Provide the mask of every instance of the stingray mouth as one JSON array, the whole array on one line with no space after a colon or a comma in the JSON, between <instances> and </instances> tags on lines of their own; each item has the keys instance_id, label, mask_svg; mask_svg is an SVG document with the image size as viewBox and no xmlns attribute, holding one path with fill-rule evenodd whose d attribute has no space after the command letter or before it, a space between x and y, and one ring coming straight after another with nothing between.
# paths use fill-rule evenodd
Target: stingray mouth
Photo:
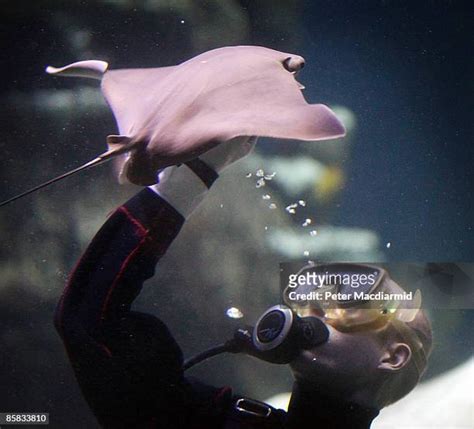
<instances>
[{"instance_id":1,"label":"stingray mouth","mask_svg":"<svg viewBox=\"0 0 474 429\"><path fill-rule=\"evenodd\" d=\"M158 183L158 174L160 170L150 158L147 158L141 154L136 155L132 154L125 164L122 173L122 177L126 177L133 184L141 186L149 186Z\"/></svg>"},{"instance_id":2,"label":"stingray mouth","mask_svg":"<svg viewBox=\"0 0 474 429\"><path fill-rule=\"evenodd\" d=\"M129 182L141 186L149 186L158 182L158 173L161 169L163 162L160 162L160 159L155 157L147 151L147 142L139 142L131 151L123 155L122 156L118 182L123 183Z\"/></svg>"},{"instance_id":3,"label":"stingray mouth","mask_svg":"<svg viewBox=\"0 0 474 429\"><path fill-rule=\"evenodd\" d=\"M294 74L295 74L299 71L305 66L305 62L304 58L297 56L295 57L289 57L283 61L283 65L286 70Z\"/></svg>"}]
</instances>

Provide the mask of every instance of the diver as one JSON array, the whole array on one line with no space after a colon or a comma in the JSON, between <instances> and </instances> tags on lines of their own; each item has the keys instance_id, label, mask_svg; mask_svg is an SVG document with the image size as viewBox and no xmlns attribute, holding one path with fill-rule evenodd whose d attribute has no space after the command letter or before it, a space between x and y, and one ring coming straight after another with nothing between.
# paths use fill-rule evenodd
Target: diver
<instances>
[{"instance_id":1,"label":"diver","mask_svg":"<svg viewBox=\"0 0 474 429\"><path fill-rule=\"evenodd\" d=\"M307 309L307 318L294 315L291 309L280 307L266 313L265 322L279 320L300 320L306 328L319 330L322 339L300 348L290 347L292 356L278 363L289 363L295 380L288 412L276 409L262 402L240 396L227 387L216 388L184 375L185 364L182 351L163 321L152 315L131 310L132 303L141 291L144 281L153 276L156 264L177 236L185 221L201 201L224 168L249 153L255 145L255 138L238 138L224 143L193 160L160 172L158 183L142 190L113 213L95 236L72 273L56 309L55 325L63 341L82 393L101 426L105 428L198 428L202 429L265 428L368 428L381 409L403 397L415 387L424 371L431 346L430 323L421 309L411 321L403 321L380 312L351 313L349 309L324 312L320 309ZM402 290L386 276L378 287L387 290ZM263 352L261 356L265 360L277 362Z\"/></svg>"}]
</instances>

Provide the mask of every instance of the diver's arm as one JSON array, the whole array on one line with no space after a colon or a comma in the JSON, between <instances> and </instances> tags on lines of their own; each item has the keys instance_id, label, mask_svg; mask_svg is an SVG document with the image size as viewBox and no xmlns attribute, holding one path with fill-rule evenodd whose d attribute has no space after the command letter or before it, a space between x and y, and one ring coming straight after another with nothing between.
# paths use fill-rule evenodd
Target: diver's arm
<instances>
[{"instance_id":1,"label":"diver's arm","mask_svg":"<svg viewBox=\"0 0 474 429\"><path fill-rule=\"evenodd\" d=\"M66 347L69 357L85 399L101 424L104 428L133 427L148 427L157 414L162 416L175 411L178 392L189 392L183 376L183 358L181 350L164 323L153 315L131 311L131 304L139 293L145 280L153 276L155 265L177 235L184 221L184 217L157 193L146 188L112 214L94 238L72 274L57 308L55 323ZM187 418L182 412L172 419Z\"/></svg>"},{"instance_id":2,"label":"diver's arm","mask_svg":"<svg viewBox=\"0 0 474 429\"><path fill-rule=\"evenodd\" d=\"M139 294L145 280L152 277L157 263L179 232L185 220L205 197L209 189L218 176L211 158L207 163L200 159L196 159L186 164L167 168L159 174L159 183L145 189L116 210L97 233L72 274L58 306L55 321L56 326L67 344L67 332L73 340L72 330L94 337L99 337L99 328L105 323L121 317L129 311L133 301ZM109 354L106 344L101 344L102 349Z\"/></svg>"},{"instance_id":3,"label":"diver's arm","mask_svg":"<svg viewBox=\"0 0 474 429\"><path fill-rule=\"evenodd\" d=\"M144 189L113 213L95 236L72 273L56 310L55 324L66 343L71 342L81 333L94 337L101 325L108 320L118 318L130 309L131 304L140 291L145 280L153 276L155 265L177 235L184 221L183 217L171 206L155 193L148 189ZM100 347L107 353L106 347Z\"/></svg>"},{"instance_id":4,"label":"diver's arm","mask_svg":"<svg viewBox=\"0 0 474 429\"><path fill-rule=\"evenodd\" d=\"M175 391L183 386L182 352L165 324L153 315L130 311L131 304L140 291L145 280L153 275L156 264L179 232L185 219L172 206L150 189L145 188L113 213L95 236L73 272L57 308L55 323L65 345L68 355L84 397L100 423L104 428L149 427L153 418L158 414L166 414L166 408L172 408L170 390Z\"/></svg>"},{"instance_id":5,"label":"diver's arm","mask_svg":"<svg viewBox=\"0 0 474 429\"><path fill-rule=\"evenodd\" d=\"M166 326L154 316L129 310L133 301L139 293L145 280L153 276L156 264L178 234L185 220L204 197L210 184L217 177L213 170L221 171L225 166L248 153L255 144L253 140L250 145L243 145L244 150L234 142L225 149L217 148L212 150L204 163L171 167L160 174L160 183L142 191L114 212L96 235L71 275L70 279L56 310L55 324L64 342L85 398L103 425L108 427L111 419L129 417L131 421L136 421L139 414L143 420L150 418L150 410L160 411L155 402L150 404L150 400L159 400L159 393L164 395L158 403L165 408L169 399L177 395L166 395L167 388L174 390L183 383L182 353Z\"/></svg>"},{"instance_id":6,"label":"diver's arm","mask_svg":"<svg viewBox=\"0 0 474 429\"><path fill-rule=\"evenodd\" d=\"M131 304L139 293L145 280L153 276L155 265L177 235L184 221L204 198L208 190L220 172L235 161L247 155L255 146L256 138L237 138L221 144L190 163L165 169L159 176L159 183L144 190L115 211L94 238L73 272L57 307L55 325L67 344L66 334L72 340L79 333L97 337L97 330L105 321L119 317L130 310ZM103 343L99 348L108 354L107 348Z\"/></svg>"}]
</instances>

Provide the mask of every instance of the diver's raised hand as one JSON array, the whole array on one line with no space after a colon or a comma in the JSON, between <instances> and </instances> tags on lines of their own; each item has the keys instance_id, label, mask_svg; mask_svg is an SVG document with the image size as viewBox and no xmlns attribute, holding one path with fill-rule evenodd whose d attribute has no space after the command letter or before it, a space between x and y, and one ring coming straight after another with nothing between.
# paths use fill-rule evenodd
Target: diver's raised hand
<instances>
[{"instance_id":1,"label":"diver's raised hand","mask_svg":"<svg viewBox=\"0 0 474 429\"><path fill-rule=\"evenodd\" d=\"M222 143L198 157L218 173L220 172L233 163L249 154L253 149L257 141L257 137L249 137L241 136Z\"/></svg>"},{"instance_id":2,"label":"diver's raised hand","mask_svg":"<svg viewBox=\"0 0 474 429\"><path fill-rule=\"evenodd\" d=\"M154 192L161 196L180 213L183 217L187 218L204 198L206 194L213 182L223 170L238 160L249 154L253 149L257 141L257 137L238 137L225 142L217 146L203 154L198 158L190 162L179 165L166 168L158 174L158 183L148 187Z\"/></svg>"}]
</instances>

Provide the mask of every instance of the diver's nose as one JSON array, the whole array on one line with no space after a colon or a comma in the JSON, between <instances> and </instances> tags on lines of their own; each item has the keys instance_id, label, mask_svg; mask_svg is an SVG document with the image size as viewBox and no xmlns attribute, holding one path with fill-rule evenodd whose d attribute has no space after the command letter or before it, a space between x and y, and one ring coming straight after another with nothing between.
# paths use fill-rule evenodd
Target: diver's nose
<instances>
[{"instance_id":1,"label":"diver's nose","mask_svg":"<svg viewBox=\"0 0 474 429\"><path fill-rule=\"evenodd\" d=\"M297 56L291 56L293 57L289 57L283 61L283 64L286 70L293 73L297 72L303 68L305 64L305 61L303 57Z\"/></svg>"}]
</instances>

